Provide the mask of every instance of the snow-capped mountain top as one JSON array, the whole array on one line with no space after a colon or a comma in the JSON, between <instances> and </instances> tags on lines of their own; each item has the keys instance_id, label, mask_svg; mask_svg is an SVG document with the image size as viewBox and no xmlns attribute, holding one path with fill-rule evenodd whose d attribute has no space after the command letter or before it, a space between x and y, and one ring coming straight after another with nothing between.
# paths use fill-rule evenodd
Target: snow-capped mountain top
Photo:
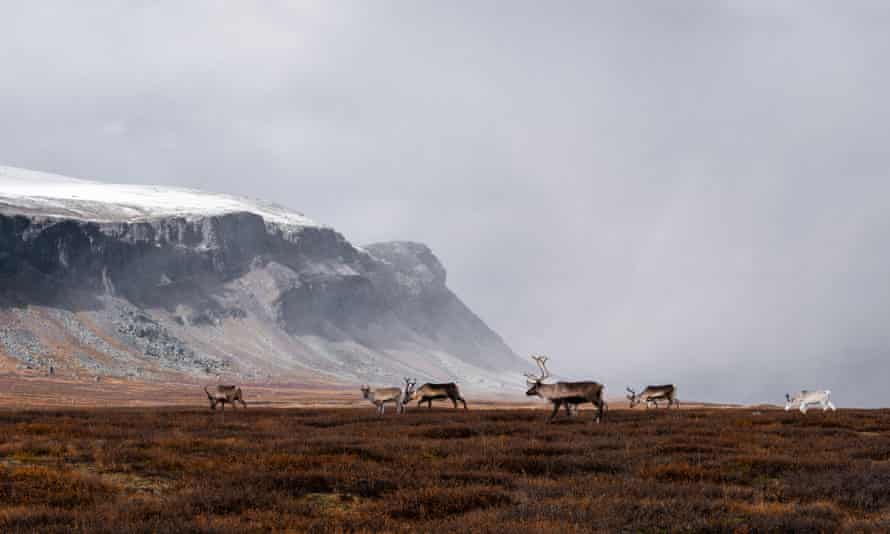
<instances>
[{"instance_id":1,"label":"snow-capped mountain top","mask_svg":"<svg viewBox=\"0 0 890 534\"><path fill-rule=\"evenodd\" d=\"M214 194L184 188L104 183L0 165L0 210L40 216L59 217L102 222L129 222L170 217L192 218L242 212L254 213L262 217L266 222L299 227L319 227L320 225L301 214L271 203L232 195Z\"/></svg>"}]
</instances>

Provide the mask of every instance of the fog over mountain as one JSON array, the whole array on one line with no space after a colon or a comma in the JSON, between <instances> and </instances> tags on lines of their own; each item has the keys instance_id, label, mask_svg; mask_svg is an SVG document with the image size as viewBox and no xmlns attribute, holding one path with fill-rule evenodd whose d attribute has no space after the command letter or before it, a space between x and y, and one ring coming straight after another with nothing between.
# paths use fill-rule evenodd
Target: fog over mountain
<instances>
[{"instance_id":1,"label":"fog over mountain","mask_svg":"<svg viewBox=\"0 0 890 534\"><path fill-rule=\"evenodd\" d=\"M890 156L887 152L890 86L890 9L882 3L764 2L595 3L475 2L266 2L261 5L161 2L107 6L39 2L0 5L0 164L114 182L191 187L270 200L334 227L355 244L407 239L427 244L448 267L449 286L518 353L547 352L555 374L603 380L614 394L630 384L677 382L681 398L746 402L779 401L787 390L829 387L838 406L890 405L890 392L881 384L890 371Z\"/></svg>"}]
</instances>

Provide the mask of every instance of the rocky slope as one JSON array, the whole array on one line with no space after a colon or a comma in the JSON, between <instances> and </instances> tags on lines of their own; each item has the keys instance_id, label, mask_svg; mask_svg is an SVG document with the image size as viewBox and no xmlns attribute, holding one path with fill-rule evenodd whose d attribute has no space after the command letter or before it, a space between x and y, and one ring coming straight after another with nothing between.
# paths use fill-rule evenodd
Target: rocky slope
<instances>
[{"instance_id":1,"label":"rocky slope","mask_svg":"<svg viewBox=\"0 0 890 534\"><path fill-rule=\"evenodd\" d=\"M447 288L445 268L424 244L395 242L356 247L334 230L278 206L252 200L181 189L103 184L0 166L0 359L10 366L89 375L133 376L148 380L165 380L172 376L201 379L223 374L241 380L288 382L393 383L408 375L424 380L457 380L464 388L494 391L522 385L515 377L524 366L503 342Z\"/></svg>"}]
</instances>

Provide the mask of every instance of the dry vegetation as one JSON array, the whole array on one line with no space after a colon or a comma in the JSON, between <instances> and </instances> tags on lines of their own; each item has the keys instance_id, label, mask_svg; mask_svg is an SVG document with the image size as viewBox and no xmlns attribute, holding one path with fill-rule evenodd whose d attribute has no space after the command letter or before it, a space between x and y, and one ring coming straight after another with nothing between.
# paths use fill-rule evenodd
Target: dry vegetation
<instances>
[{"instance_id":1,"label":"dry vegetation","mask_svg":"<svg viewBox=\"0 0 890 534\"><path fill-rule=\"evenodd\" d=\"M842 411L830 415L741 410L635 411L613 410L606 425L590 424L590 412L549 425L542 424L545 412L521 410L462 411L414 409L406 416L376 417L372 409L280 410L258 408L221 415L200 409L133 409L0 412L0 532L248 532L253 531L528 532L616 531L673 532L890 530L890 411Z\"/></svg>"}]
</instances>

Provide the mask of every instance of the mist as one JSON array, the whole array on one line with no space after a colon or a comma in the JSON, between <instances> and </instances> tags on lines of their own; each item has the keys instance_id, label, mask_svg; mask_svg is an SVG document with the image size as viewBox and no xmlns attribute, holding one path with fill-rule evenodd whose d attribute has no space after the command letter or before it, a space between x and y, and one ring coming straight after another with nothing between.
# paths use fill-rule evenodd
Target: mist
<instances>
[{"instance_id":1,"label":"mist","mask_svg":"<svg viewBox=\"0 0 890 534\"><path fill-rule=\"evenodd\" d=\"M447 267L450 287L521 355L545 352L556 375L604 381L611 396L648 383L675 382L681 399L753 403L781 401L785 392L829 387L838 406L887 406L890 394L882 384L890 372L890 156L887 149L890 118L890 10L883 3L759 2L564 2L547 6L534 2L289 2L239 3L161 1L102 6L47 2L0 5L0 164L120 183L170 184L273 200L336 228L356 245L397 238L427 243Z\"/></svg>"}]
</instances>

